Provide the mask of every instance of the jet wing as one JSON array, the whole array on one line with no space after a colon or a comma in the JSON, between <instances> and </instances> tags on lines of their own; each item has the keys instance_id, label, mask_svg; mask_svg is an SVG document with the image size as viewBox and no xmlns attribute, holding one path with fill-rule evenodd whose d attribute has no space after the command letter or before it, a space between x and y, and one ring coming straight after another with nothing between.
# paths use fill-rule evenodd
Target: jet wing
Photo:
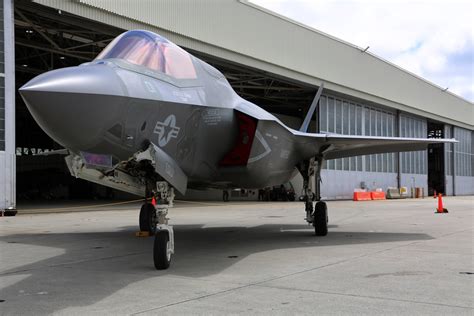
<instances>
[{"instance_id":1,"label":"jet wing","mask_svg":"<svg viewBox=\"0 0 474 316\"><path fill-rule=\"evenodd\" d=\"M456 139L413 138L391 137L377 137L338 135L328 135L326 138L326 142L329 146L323 150L323 154L326 159L333 159L353 156L386 153L411 151L426 150L429 144L444 143L456 143Z\"/></svg>"},{"instance_id":2,"label":"jet wing","mask_svg":"<svg viewBox=\"0 0 474 316\"><path fill-rule=\"evenodd\" d=\"M398 152L426 150L429 144L458 143L455 139L418 138L391 137L373 136L346 135L336 134L322 134L300 133L298 132L294 135L305 138L305 146L311 145L307 142L313 143L312 152L309 156L319 154L323 156L325 160L340 158L363 155ZM305 150L301 150L308 155L308 146Z\"/></svg>"}]
</instances>

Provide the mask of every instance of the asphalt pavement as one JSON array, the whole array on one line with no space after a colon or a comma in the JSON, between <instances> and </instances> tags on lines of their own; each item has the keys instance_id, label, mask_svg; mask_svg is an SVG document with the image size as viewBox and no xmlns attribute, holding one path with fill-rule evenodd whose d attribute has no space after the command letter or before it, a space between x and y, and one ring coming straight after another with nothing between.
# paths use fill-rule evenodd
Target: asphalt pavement
<instances>
[{"instance_id":1,"label":"asphalt pavement","mask_svg":"<svg viewBox=\"0 0 474 316\"><path fill-rule=\"evenodd\" d=\"M305 224L302 202L178 202L168 215L175 230L176 250L169 270L155 271L152 260L153 238L136 237L139 203L103 206L73 203L20 209L17 217L0 217L0 315L44 315L49 314L72 315L196 315L253 314L279 315L312 314L416 315L420 314L455 315L474 315L474 235L474 197L447 197L444 202L449 214L435 214L436 200L432 199L357 202L347 201L329 202L329 235L316 238L312 227Z\"/></svg>"}]
</instances>

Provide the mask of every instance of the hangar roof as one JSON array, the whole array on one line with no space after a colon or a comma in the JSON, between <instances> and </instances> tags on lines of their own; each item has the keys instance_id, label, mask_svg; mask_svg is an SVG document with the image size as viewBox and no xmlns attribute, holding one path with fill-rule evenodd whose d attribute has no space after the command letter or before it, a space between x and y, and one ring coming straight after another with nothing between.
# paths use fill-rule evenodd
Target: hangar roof
<instances>
[{"instance_id":1,"label":"hangar roof","mask_svg":"<svg viewBox=\"0 0 474 316\"><path fill-rule=\"evenodd\" d=\"M214 1L178 1L172 0L150 1L141 1L139 6L136 1L120 0L35 0L35 2L91 19L125 29L149 29L162 35L181 46L298 81L317 86L323 81L329 90L349 95L372 102L464 127L474 130L474 104L434 84L372 54L363 49L291 20L244 0L226 0Z\"/></svg>"}]
</instances>

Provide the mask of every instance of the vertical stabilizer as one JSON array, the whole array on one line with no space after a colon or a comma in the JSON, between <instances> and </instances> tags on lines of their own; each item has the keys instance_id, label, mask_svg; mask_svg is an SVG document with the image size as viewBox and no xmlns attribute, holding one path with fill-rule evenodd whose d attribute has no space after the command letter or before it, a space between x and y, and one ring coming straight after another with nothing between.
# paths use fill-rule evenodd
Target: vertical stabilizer
<instances>
[{"instance_id":1,"label":"vertical stabilizer","mask_svg":"<svg viewBox=\"0 0 474 316\"><path fill-rule=\"evenodd\" d=\"M301 132L308 132L309 125L312 117L314 113L318 102L322 93L324 85L324 83L321 83L320 87L319 87L314 99L302 124L299 130Z\"/></svg>"}]
</instances>

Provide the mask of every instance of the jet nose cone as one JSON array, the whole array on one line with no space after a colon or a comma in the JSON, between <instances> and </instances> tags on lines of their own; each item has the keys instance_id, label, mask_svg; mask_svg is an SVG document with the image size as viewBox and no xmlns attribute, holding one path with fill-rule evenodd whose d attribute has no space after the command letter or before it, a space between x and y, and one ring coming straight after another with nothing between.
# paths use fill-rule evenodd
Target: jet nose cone
<instances>
[{"instance_id":1,"label":"jet nose cone","mask_svg":"<svg viewBox=\"0 0 474 316\"><path fill-rule=\"evenodd\" d=\"M121 81L112 68L102 65L91 65L59 69L45 73L34 78L19 89L20 93L33 117L43 130L52 138L60 144L69 149L85 150L92 147L98 142L104 127L110 121L117 120L125 96Z\"/></svg>"}]
</instances>

